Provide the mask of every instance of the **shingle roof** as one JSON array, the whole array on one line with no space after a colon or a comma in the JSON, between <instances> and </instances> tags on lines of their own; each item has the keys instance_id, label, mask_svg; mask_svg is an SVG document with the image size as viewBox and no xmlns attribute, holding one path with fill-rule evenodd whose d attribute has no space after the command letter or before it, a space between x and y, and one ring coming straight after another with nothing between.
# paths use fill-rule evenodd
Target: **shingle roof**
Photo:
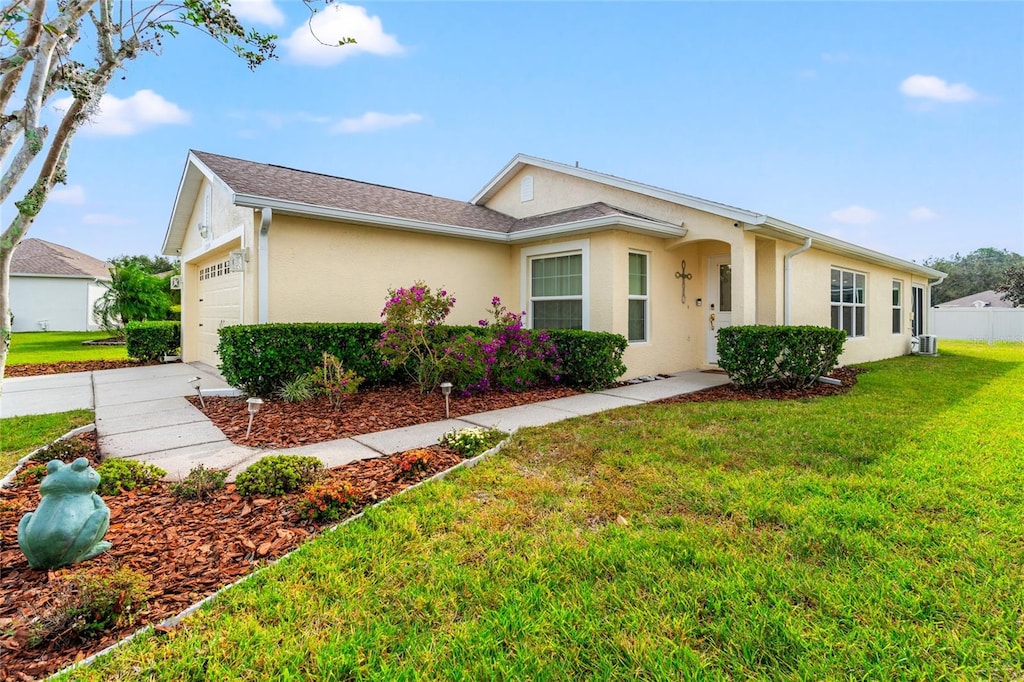
<instances>
[{"instance_id":1,"label":"shingle roof","mask_svg":"<svg viewBox=\"0 0 1024 682\"><path fill-rule=\"evenodd\" d=\"M644 215L611 206L603 202L596 202L590 204L541 215L516 220L509 231L514 232L530 229L576 222L589 219L612 216L632 217L647 220L655 220Z\"/></svg>"},{"instance_id":2,"label":"shingle roof","mask_svg":"<svg viewBox=\"0 0 1024 682\"><path fill-rule=\"evenodd\" d=\"M1004 294L991 290L987 290L935 305L938 307L944 308L949 307L976 307L975 302L980 302L984 303L984 307L1010 308L1014 307L1012 302L1003 300Z\"/></svg>"},{"instance_id":3,"label":"shingle roof","mask_svg":"<svg viewBox=\"0 0 1024 682\"><path fill-rule=\"evenodd\" d=\"M34 238L27 238L20 242L13 252L11 266L11 274L32 274L98 278L108 280L110 264L70 248L43 240Z\"/></svg>"},{"instance_id":4,"label":"shingle roof","mask_svg":"<svg viewBox=\"0 0 1024 682\"><path fill-rule=\"evenodd\" d=\"M193 150L193 154L214 172L237 194L244 194L433 223L508 233L515 220L511 217L488 208L460 201L432 196L427 194L274 165L259 163Z\"/></svg>"}]
</instances>

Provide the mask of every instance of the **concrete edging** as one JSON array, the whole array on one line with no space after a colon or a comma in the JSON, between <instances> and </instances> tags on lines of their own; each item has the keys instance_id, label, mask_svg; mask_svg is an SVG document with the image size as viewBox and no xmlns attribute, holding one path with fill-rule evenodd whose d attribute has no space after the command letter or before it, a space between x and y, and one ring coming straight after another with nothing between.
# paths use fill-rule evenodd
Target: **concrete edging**
<instances>
[{"instance_id":1,"label":"concrete edging","mask_svg":"<svg viewBox=\"0 0 1024 682\"><path fill-rule=\"evenodd\" d=\"M71 438L81 434L96 431L95 423L91 423L74 429L48 443L48 444L34 450L17 461L13 469L0 480L0 488L5 487L14 480L17 474L26 463L37 453L42 450L59 441Z\"/></svg>"},{"instance_id":2,"label":"concrete edging","mask_svg":"<svg viewBox=\"0 0 1024 682\"><path fill-rule=\"evenodd\" d=\"M175 628L186 618L190 616L225 592L242 584L308 546L307 542L302 545L218 590L180 612L156 624L149 624L104 649L50 675L45 679L50 680L90 664L97 659L127 644L137 637L152 630L156 627ZM393 499L428 483L442 480L455 471L474 467L486 459L498 453L510 440L514 433L510 433L506 438L493 447L477 456L464 460L453 466L410 486L387 498L365 508L357 514L347 518L335 525L324 529L321 536L334 532L363 517L367 511L380 507Z\"/></svg>"}]
</instances>

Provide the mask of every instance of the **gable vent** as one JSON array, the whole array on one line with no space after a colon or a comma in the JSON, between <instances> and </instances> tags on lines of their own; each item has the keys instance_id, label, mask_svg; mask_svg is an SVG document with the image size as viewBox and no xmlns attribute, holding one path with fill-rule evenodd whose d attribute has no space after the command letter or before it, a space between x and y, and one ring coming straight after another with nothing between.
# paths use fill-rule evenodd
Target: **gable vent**
<instances>
[{"instance_id":1,"label":"gable vent","mask_svg":"<svg viewBox=\"0 0 1024 682\"><path fill-rule=\"evenodd\" d=\"M521 202L525 202L533 200L534 196L534 184L532 175L526 175L521 180L520 193L521 191Z\"/></svg>"}]
</instances>

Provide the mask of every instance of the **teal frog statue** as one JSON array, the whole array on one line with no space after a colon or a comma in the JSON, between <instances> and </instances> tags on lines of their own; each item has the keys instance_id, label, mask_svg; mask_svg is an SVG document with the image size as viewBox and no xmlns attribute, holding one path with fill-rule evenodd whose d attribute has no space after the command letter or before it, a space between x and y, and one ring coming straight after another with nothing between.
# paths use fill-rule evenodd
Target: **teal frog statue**
<instances>
[{"instance_id":1,"label":"teal frog statue","mask_svg":"<svg viewBox=\"0 0 1024 682\"><path fill-rule=\"evenodd\" d=\"M18 544L33 569L51 569L90 559L109 549L112 544L103 540L110 524L110 511L96 492L101 477L89 464L88 460L82 457L67 465L57 459L47 463L47 474L40 484L41 503L36 510L25 514L18 526Z\"/></svg>"}]
</instances>

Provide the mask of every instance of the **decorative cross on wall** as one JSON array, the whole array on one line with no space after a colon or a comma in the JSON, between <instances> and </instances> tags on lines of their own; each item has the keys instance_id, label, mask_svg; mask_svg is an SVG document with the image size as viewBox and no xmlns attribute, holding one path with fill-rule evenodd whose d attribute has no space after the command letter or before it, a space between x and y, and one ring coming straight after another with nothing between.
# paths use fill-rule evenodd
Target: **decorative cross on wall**
<instances>
[{"instance_id":1,"label":"decorative cross on wall","mask_svg":"<svg viewBox=\"0 0 1024 682\"><path fill-rule=\"evenodd\" d=\"M681 301L684 305L686 301L686 281L692 279L692 274L686 272L686 264L685 260L681 260L681 270L675 273L675 278L680 279L681 281Z\"/></svg>"}]
</instances>

